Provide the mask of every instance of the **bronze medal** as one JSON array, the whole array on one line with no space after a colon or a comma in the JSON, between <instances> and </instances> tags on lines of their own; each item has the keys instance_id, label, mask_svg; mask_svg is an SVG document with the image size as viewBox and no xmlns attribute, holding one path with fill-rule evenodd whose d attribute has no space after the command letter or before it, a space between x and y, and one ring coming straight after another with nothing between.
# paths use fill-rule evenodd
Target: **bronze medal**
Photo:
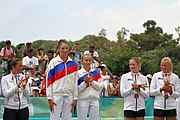
<instances>
[{"instance_id":1,"label":"bronze medal","mask_svg":"<svg viewBox=\"0 0 180 120\"><path fill-rule=\"evenodd\" d=\"M134 96L135 99L138 99L139 97L138 93L135 93Z\"/></svg>"}]
</instances>

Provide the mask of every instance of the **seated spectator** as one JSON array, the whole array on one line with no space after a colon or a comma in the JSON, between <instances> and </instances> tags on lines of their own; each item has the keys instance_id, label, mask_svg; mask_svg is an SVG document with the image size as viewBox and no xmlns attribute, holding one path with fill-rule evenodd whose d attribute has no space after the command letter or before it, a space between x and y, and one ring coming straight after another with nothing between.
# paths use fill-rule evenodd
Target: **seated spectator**
<instances>
[{"instance_id":1,"label":"seated spectator","mask_svg":"<svg viewBox=\"0 0 180 120\"><path fill-rule=\"evenodd\" d=\"M120 85L118 77L115 75L111 78L111 83L109 83L107 87L109 97L110 96L120 96Z\"/></svg>"},{"instance_id":2,"label":"seated spectator","mask_svg":"<svg viewBox=\"0 0 180 120\"><path fill-rule=\"evenodd\" d=\"M30 81L33 83L30 84L31 90L31 96L39 96L40 91L39 86L41 82L39 76L39 74L36 70L35 65L31 64L33 65L30 65L29 69L30 67L30 74L29 72L30 77Z\"/></svg>"}]
</instances>

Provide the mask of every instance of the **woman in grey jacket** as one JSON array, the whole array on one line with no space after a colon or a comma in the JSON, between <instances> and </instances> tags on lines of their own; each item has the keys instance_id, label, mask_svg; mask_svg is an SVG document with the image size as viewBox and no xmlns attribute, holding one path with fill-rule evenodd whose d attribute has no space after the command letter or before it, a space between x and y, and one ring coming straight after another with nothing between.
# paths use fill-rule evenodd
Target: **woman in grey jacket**
<instances>
[{"instance_id":1,"label":"woman in grey jacket","mask_svg":"<svg viewBox=\"0 0 180 120\"><path fill-rule=\"evenodd\" d=\"M30 94L30 90L28 86L26 86L26 85L28 81L29 75L22 75L22 61L18 59L14 60L11 63L12 72L11 73L7 75L2 77L2 82L1 80L2 86L2 92L5 98L4 107L5 107L4 109L3 120L28 120L29 118L29 111L27 102L27 98Z\"/></svg>"}]
</instances>

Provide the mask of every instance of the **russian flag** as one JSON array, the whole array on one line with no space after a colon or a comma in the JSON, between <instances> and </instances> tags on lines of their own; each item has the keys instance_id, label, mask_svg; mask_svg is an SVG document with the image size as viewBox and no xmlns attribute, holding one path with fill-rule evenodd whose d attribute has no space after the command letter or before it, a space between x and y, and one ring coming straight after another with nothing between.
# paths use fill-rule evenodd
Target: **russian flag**
<instances>
[{"instance_id":1,"label":"russian flag","mask_svg":"<svg viewBox=\"0 0 180 120\"><path fill-rule=\"evenodd\" d=\"M99 78L101 78L101 76L98 70L95 70L89 73L92 73L93 77L94 82L95 81L98 81ZM88 77L88 73L84 75L78 79L78 86L84 81L84 77L85 79L87 75ZM86 88L89 87L90 84L88 84L87 83Z\"/></svg>"},{"instance_id":2,"label":"russian flag","mask_svg":"<svg viewBox=\"0 0 180 120\"><path fill-rule=\"evenodd\" d=\"M61 79L59 78L63 78L63 77L76 71L77 71L77 65L75 61L69 61L66 63L63 62L57 65L47 73L48 77L48 86L55 82L55 81ZM66 64L67 67L65 67ZM66 72L67 70L67 74Z\"/></svg>"}]
</instances>

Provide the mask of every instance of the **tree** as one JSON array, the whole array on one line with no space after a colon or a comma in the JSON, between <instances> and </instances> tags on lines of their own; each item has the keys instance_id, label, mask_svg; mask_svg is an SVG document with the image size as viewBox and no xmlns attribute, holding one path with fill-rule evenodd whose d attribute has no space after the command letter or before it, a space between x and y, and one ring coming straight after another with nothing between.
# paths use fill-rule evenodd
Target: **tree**
<instances>
[{"instance_id":1,"label":"tree","mask_svg":"<svg viewBox=\"0 0 180 120\"><path fill-rule=\"evenodd\" d=\"M124 38L126 37L124 36L127 36L127 32L129 32L129 30L128 30L124 27L122 27L121 30L118 31L116 35L117 35L118 40L117 41L118 46L117 46L122 52L125 48L125 42L128 40Z\"/></svg>"},{"instance_id":2,"label":"tree","mask_svg":"<svg viewBox=\"0 0 180 120\"><path fill-rule=\"evenodd\" d=\"M104 37L106 37L107 33L106 31L108 30L105 29L103 27L99 33L99 36Z\"/></svg>"}]
</instances>

